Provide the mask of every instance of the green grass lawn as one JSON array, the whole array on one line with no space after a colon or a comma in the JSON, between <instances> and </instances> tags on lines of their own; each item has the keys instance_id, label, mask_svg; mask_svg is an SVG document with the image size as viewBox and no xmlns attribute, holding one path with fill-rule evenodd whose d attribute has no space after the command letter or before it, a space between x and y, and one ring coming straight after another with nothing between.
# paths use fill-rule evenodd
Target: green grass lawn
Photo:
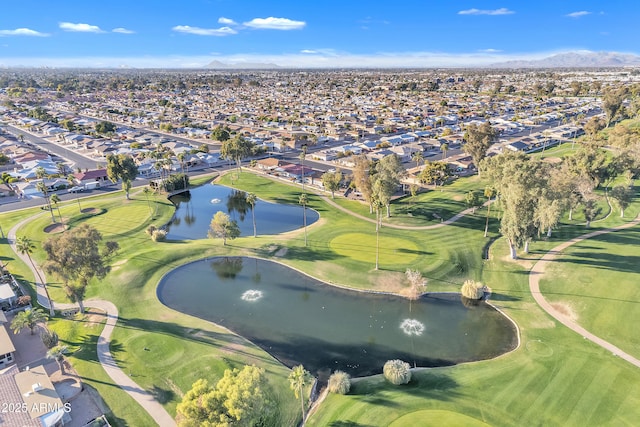
<instances>
[{"instance_id":1,"label":"green grass lawn","mask_svg":"<svg viewBox=\"0 0 640 427\"><path fill-rule=\"evenodd\" d=\"M366 426L409 425L414 418L430 417L436 425L456 424L464 420L482 425L633 425L640 415L640 372L559 325L539 309L528 293L527 269L540 255L560 241L588 231L577 221L560 227L549 240L533 241L530 253L516 263L504 260L509 251L501 238L491 246L491 260L482 260L483 247L497 237L498 220L492 218L489 238L483 237L486 210L481 210L451 225L431 230L400 230L382 226L380 234L380 270L375 270L375 225L336 210L312 193L308 205L319 212L322 219L308 228L308 246L301 230L277 236L242 237L223 247L221 240L206 240L153 243L144 231L149 224L161 225L170 219L173 210L168 202L152 203L152 210L140 192L127 201L121 193L81 202L95 211L80 213L75 202L61 205L61 212L71 225L86 221L98 228L107 240L116 240L122 248L112 262L112 271L103 281L91 283L86 296L108 299L118 306L121 316L113 336L112 351L120 367L159 399L171 413L196 378L205 377L214 383L227 368L253 363L265 368L277 408L275 425L294 426L300 417L299 403L287 386L288 369L251 343L211 323L167 309L156 298L156 285L164 274L187 261L218 255L247 255L274 258L279 249L286 249L286 256L277 259L323 280L348 287L401 292L407 288L403 274L407 267L419 269L428 280L428 291L457 291L467 277L485 282L493 289L492 301L516 321L520 328L522 341L520 349L494 360L417 372L413 381L406 387L390 387L380 376L358 380L348 396L329 396L309 422L309 426ZM102 394L118 425L147 425L148 417L119 387L114 387L96 362L95 342L97 331L62 325L80 346L70 359L80 374ZM236 188L256 193L261 199L297 205L300 188L245 172L232 182ZM464 208L459 199L471 188L485 188L476 177L445 186L445 191L426 192L411 200L396 201L393 209L421 208L431 204L445 204L448 193L451 216ZM52 221L43 213L19 231L39 243L50 237L43 229ZM0 246L0 257L25 281L33 280L26 265L17 260L6 244ZM41 210L34 209L0 215L4 230ZM617 214L593 224L594 229L623 223ZM627 220L640 211L640 202L627 209ZM64 301L62 290L53 283L52 294ZM426 218L411 217L416 225L432 224ZM38 262L45 260L41 249L33 255ZM219 178L220 183L231 184L229 175ZM613 289L608 298L624 297ZM607 242L601 252L607 254ZM593 327L601 326L597 318Z\"/></svg>"}]
</instances>

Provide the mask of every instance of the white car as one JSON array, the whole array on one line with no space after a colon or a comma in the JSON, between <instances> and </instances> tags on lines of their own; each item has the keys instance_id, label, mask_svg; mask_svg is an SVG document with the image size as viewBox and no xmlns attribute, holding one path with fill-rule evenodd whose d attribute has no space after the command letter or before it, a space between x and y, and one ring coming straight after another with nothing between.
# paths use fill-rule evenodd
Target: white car
<instances>
[{"instance_id":1,"label":"white car","mask_svg":"<svg viewBox=\"0 0 640 427\"><path fill-rule=\"evenodd\" d=\"M70 193L75 193L84 191L86 189L82 186L75 186L68 189L69 194Z\"/></svg>"}]
</instances>

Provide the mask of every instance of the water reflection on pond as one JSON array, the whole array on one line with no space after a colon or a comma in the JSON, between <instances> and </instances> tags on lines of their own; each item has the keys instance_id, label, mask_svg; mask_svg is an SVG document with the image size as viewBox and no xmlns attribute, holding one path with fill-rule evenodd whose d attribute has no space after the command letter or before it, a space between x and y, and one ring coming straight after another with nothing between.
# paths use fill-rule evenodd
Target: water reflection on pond
<instances>
[{"instance_id":1,"label":"water reflection on pond","mask_svg":"<svg viewBox=\"0 0 640 427\"><path fill-rule=\"evenodd\" d=\"M281 264L259 259L239 257L219 257L199 261L177 268L165 276L158 287L158 298L166 305L177 310L222 325L252 341L290 367L301 363L314 374L323 369L342 369L356 376L380 373L385 360L400 358L416 366L443 366L468 361L491 358L515 348L517 341L514 324L484 302L465 307L457 294L431 294L409 304L409 300L396 296L364 293L340 289L315 280Z\"/></svg>"},{"instance_id":2,"label":"water reflection on pond","mask_svg":"<svg viewBox=\"0 0 640 427\"><path fill-rule=\"evenodd\" d=\"M232 220L236 220L240 228L242 236L253 235L253 221L251 207L246 201L246 192L218 185L207 184L190 190L190 195L178 194L170 199L176 206L176 212L174 217L167 227L167 238L173 240L189 240L206 238L212 217L216 212L221 211L229 214ZM255 216L257 233L261 235L282 233L303 227L303 206L271 203L258 199L255 205ZM306 213L308 226L318 220L319 214L308 207Z\"/></svg>"}]
</instances>

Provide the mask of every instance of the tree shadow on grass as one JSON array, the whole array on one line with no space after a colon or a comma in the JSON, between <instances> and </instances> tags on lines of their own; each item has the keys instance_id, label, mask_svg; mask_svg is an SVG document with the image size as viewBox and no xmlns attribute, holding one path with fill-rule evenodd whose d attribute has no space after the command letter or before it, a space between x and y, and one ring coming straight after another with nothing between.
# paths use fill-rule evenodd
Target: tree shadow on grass
<instances>
[{"instance_id":1,"label":"tree shadow on grass","mask_svg":"<svg viewBox=\"0 0 640 427\"><path fill-rule=\"evenodd\" d=\"M164 404L171 401L175 399L175 394L172 390L166 389L161 388L154 384L149 392L159 403Z\"/></svg>"},{"instance_id":2,"label":"tree shadow on grass","mask_svg":"<svg viewBox=\"0 0 640 427\"><path fill-rule=\"evenodd\" d=\"M325 261L332 260L337 258L337 254L329 249L324 248L313 249L311 241L308 247L289 247L284 257L288 259L308 261Z\"/></svg>"}]
</instances>

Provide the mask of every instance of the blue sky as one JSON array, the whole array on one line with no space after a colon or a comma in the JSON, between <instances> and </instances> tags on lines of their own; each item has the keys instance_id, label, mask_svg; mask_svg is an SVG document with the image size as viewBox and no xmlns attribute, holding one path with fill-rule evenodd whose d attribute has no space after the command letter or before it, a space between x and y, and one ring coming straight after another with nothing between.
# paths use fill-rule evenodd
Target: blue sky
<instances>
[{"instance_id":1,"label":"blue sky","mask_svg":"<svg viewBox=\"0 0 640 427\"><path fill-rule=\"evenodd\" d=\"M0 66L177 67L200 67L214 60L228 63L259 62L298 67L414 67L479 65L513 59L534 59L560 52L581 50L638 53L640 2L624 0L597 1L593 0L460 1L408 0L385 1L335 0L262 1L258 0L102 0L4 0L0 10Z\"/></svg>"}]
</instances>

